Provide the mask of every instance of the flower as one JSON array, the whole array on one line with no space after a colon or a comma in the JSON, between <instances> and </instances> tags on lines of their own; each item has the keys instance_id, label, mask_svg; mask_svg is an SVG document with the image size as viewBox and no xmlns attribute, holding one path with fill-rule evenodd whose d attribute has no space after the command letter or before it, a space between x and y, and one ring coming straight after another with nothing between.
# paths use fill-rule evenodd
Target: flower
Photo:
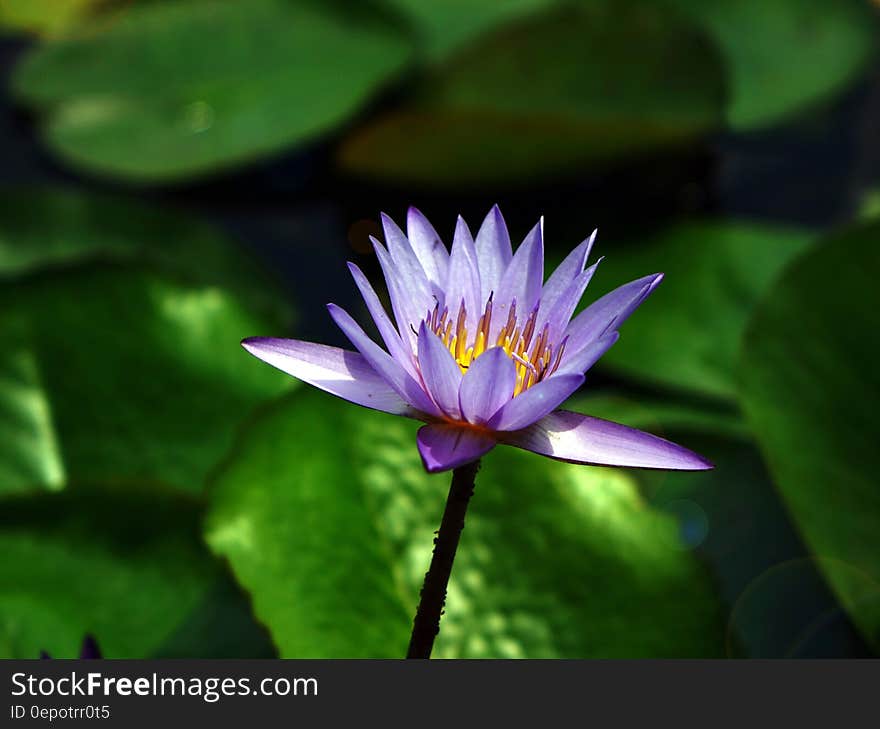
<instances>
[{"instance_id":1,"label":"flower","mask_svg":"<svg viewBox=\"0 0 880 729\"><path fill-rule=\"evenodd\" d=\"M394 323L359 266L347 264L386 347L382 349L339 305L328 304L329 313L357 351L290 339L254 337L241 342L246 351L283 371L328 392L365 407L425 421L416 443L427 471L436 472L455 468L478 459L500 442L560 460L588 464L678 470L703 470L713 466L694 452L650 434L595 417L557 409L584 381L586 371L618 340L618 328L663 280L660 273L637 279L600 298L572 319L573 314L599 262L585 268L596 233L576 247L543 283L543 219L528 234L514 255L506 225L496 205L488 214L474 240L464 220L459 216L450 253L426 218L413 207L408 212L406 236L388 216L381 215L387 247L371 239L388 287Z\"/></svg>"}]
</instances>

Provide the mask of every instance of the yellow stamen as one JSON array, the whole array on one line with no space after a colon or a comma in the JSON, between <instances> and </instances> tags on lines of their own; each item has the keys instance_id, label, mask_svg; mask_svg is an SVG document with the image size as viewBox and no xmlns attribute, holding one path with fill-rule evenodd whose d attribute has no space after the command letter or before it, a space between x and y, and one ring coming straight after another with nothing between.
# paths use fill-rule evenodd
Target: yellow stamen
<instances>
[{"instance_id":1,"label":"yellow stamen","mask_svg":"<svg viewBox=\"0 0 880 729\"><path fill-rule=\"evenodd\" d=\"M517 396L530 387L554 373L560 364L565 345L565 339L557 349L549 342L550 332L547 324L536 334L538 308L531 311L522 327L517 326L516 306L514 301L510 306L506 322L495 338L494 345L502 348L515 364L516 379L513 395ZM467 312L463 301L453 322L447 306L441 311L438 304L428 312L425 322L440 339L453 356L460 369L465 372L475 360L489 349L493 299L490 295L483 314L479 318L473 340L469 336L467 325Z\"/></svg>"}]
</instances>

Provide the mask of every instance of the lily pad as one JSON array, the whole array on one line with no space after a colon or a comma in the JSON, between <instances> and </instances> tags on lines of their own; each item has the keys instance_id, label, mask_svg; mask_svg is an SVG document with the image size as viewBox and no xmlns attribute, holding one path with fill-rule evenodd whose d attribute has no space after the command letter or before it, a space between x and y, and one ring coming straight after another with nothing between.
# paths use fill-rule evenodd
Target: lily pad
<instances>
[{"instance_id":1,"label":"lily pad","mask_svg":"<svg viewBox=\"0 0 880 729\"><path fill-rule=\"evenodd\" d=\"M283 657L401 657L405 652L413 615L448 487L448 476L425 474L414 446L414 423L358 408L314 391L301 389L254 422L211 490L205 533L209 545L228 560L241 585L251 593L256 616L268 626ZM675 546L676 519L648 507L628 473L556 463L515 449L498 448L484 459L450 585L447 609L434 655L444 657L710 656L723 652L723 620L708 577L696 559Z\"/></svg>"},{"instance_id":2,"label":"lily pad","mask_svg":"<svg viewBox=\"0 0 880 729\"><path fill-rule=\"evenodd\" d=\"M876 283L880 274L880 225L873 223L834 236L798 259L761 302L747 329L741 365L742 405L786 503L806 542L810 545L832 588L874 649L880 648L880 480L877 475L877 444L880 439L880 420L876 405L880 400L880 378L877 363L880 352L880 309L877 305Z\"/></svg>"},{"instance_id":3,"label":"lily pad","mask_svg":"<svg viewBox=\"0 0 880 729\"><path fill-rule=\"evenodd\" d=\"M152 491L144 492L78 489L60 494L7 500L0 512L0 549L4 556L0 563L0 656L7 658L37 658L43 649L55 657L75 657L86 632L95 635L105 658L139 658L152 656L199 605L201 599L220 574L219 567L201 547L198 538L198 514L193 501Z\"/></svg>"},{"instance_id":4,"label":"lily pad","mask_svg":"<svg viewBox=\"0 0 880 729\"><path fill-rule=\"evenodd\" d=\"M731 79L731 96L727 114L730 125L736 130L745 130L778 122L838 93L850 83L865 66L875 48L877 25L868 1L862 0L673 0L671 5L701 24L714 38L724 55Z\"/></svg>"},{"instance_id":5,"label":"lily pad","mask_svg":"<svg viewBox=\"0 0 880 729\"><path fill-rule=\"evenodd\" d=\"M90 12L101 4L104 0L6 0L0 7L0 28L52 36L68 30L86 17Z\"/></svg>"},{"instance_id":6,"label":"lily pad","mask_svg":"<svg viewBox=\"0 0 880 729\"><path fill-rule=\"evenodd\" d=\"M229 448L238 425L257 404L287 389L294 381L267 369L251 368L237 343L242 337L278 327L276 319L257 313L217 286L188 284L153 272L108 266L94 266L30 277L23 283L6 286L0 296L0 338L15 344L0 352L0 373L11 373L0 389L0 411L16 414L0 447L4 469L13 469L8 481L0 482L0 493L76 483L162 485L196 494L202 489L206 476Z\"/></svg>"},{"instance_id":7,"label":"lily pad","mask_svg":"<svg viewBox=\"0 0 880 729\"><path fill-rule=\"evenodd\" d=\"M510 22L449 58L435 69L412 101L354 131L340 148L339 158L343 168L358 174L433 185L502 183L579 169L585 164L609 161L644 150L688 143L721 123L724 103L724 71L713 45L688 20L650 0L599 0L586 4L558 4L540 14Z\"/></svg>"},{"instance_id":8,"label":"lily pad","mask_svg":"<svg viewBox=\"0 0 880 729\"><path fill-rule=\"evenodd\" d=\"M514 19L524 16L551 5L559 0L496 0L486 3L476 3L471 0L434 0L428 3L421 0L386 0L386 3L400 10L415 26L423 41L419 49L431 60L441 59L470 42L474 42L483 34Z\"/></svg>"},{"instance_id":9,"label":"lily pad","mask_svg":"<svg viewBox=\"0 0 880 729\"><path fill-rule=\"evenodd\" d=\"M136 4L90 32L47 42L30 52L14 74L13 86L20 99L41 113L45 138L50 147L69 163L87 170L141 182L158 182L187 179L256 160L315 139L351 117L381 85L403 69L411 55L411 43L399 28L362 5L281 0L255 0L245 3L206 0Z\"/></svg>"},{"instance_id":10,"label":"lily pad","mask_svg":"<svg viewBox=\"0 0 880 729\"><path fill-rule=\"evenodd\" d=\"M803 231L762 225L705 221L679 224L640 239L636 245L609 248L584 300L591 301L624 282L658 270L667 273L663 283L625 324L619 341L603 358L600 364L644 381L730 399L736 397L739 342L754 304L769 289L784 266L810 245L813 236Z\"/></svg>"},{"instance_id":11,"label":"lily pad","mask_svg":"<svg viewBox=\"0 0 880 729\"><path fill-rule=\"evenodd\" d=\"M147 264L193 283L219 285L231 289L250 303L280 317L289 315L270 276L234 242L213 226L186 214L118 195L82 192L61 188L34 187L30 188L0 188L0 280L18 278L50 269L61 270L88 263L109 262L140 265Z\"/></svg>"}]
</instances>

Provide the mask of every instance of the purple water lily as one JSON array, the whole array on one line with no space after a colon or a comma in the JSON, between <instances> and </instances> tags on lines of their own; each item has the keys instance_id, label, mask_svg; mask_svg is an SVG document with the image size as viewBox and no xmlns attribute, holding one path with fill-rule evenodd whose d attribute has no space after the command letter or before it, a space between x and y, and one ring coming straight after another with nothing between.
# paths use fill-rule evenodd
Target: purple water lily
<instances>
[{"instance_id":1,"label":"purple water lily","mask_svg":"<svg viewBox=\"0 0 880 729\"><path fill-rule=\"evenodd\" d=\"M703 470L713 466L699 455L659 437L595 417L556 409L583 384L586 371L618 340L618 328L662 281L660 272L622 285L571 318L599 262L585 268L595 237L595 232L569 254L544 283L543 279L543 220L536 225L513 254L506 225L496 205L488 214L474 239L463 219L459 216L450 253L424 215L410 207L406 236L388 216L381 215L387 248L373 238L374 248L385 277L396 327L363 272L353 262L348 265L385 345L385 350L372 340L346 311L329 303L329 313L357 351L288 339L254 337L241 342L247 351L279 369L317 387L362 406L425 421L417 436L418 449L428 472L454 469L476 460L500 443L526 449L555 459L586 464L678 470Z\"/></svg>"}]
</instances>

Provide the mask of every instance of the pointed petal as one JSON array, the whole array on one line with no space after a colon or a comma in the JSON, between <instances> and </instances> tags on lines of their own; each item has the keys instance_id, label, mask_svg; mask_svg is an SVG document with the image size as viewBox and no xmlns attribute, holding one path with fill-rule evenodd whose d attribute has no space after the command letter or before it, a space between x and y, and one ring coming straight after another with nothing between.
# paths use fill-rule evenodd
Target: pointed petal
<instances>
[{"instance_id":1,"label":"pointed petal","mask_svg":"<svg viewBox=\"0 0 880 729\"><path fill-rule=\"evenodd\" d=\"M523 320L532 311L539 300L543 278L543 217L526 237L514 255L502 278L495 296L492 323L489 340L494 341L498 333L507 320L511 303L515 301L519 318Z\"/></svg>"},{"instance_id":2,"label":"pointed petal","mask_svg":"<svg viewBox=\"0 0 880 729\"><path fill-rule=\"evenodd\" d=\"M516 369L514 363L501 347L495 347L482 354L472 363L462 379L459 395L459 403L462 416L469 422L476 424L484 424L506 403L512 398L516 380Z\"/></svg>"},{"instance_id":3,"label":"pointed petal","mask_svg":"<svg viewBox=\"0 0 880 729\"><path fill-rule=\"evenodd\" d=\"M554 307L559 297L564 293L579 274L583 271L598 232L597 229L567 256L554 271L544 285L541 294L541 309L546 311Z\"/></svg>"},{"instance_id":4,"label":"pointed petal","mask_svg":"<svg viewBox=\"0 0 880 729\"><path fill-rule=\"evenodd\" d=\"M436 230L422 213L414 207L410 207L407 216L407 236L414 251L425 272L428 281L436 288L442 290L447 275L449 254Z\"/></svg>"},{"instance_id":5,"label":"pointed petal","mask_svg":"<svg viewBox=\"0 0 880 729\"><path fill-rule=\"evenodd\" d=\"M508 230L499 208L496 204L489 212L483 222L476 236L475 246L481 281L481 303L485 303L493 292L497 292L502 277L512 258L512 249Z\"/></svg>"},{"instance_id":6,"label":"pointed petal","mask_svg":"<svg viewBox=\"0 0 880 729\"><path fill-rule=\"evenodd\" d=\"M488 427L497 431L512 431L524 428L539 420L554 410L568 398L585 381L582 374L556 374L534 385L507 403L489 420Z\"/></svg>"},{"instance_id":7,"label":"pointed petal","mask_svg":"<svg viewBox=\"0 0 880 729\"><path fill-rule=\"evenodd\" d=\"M677 470L706 470L713 467L710 462L688 449L656 436L616 423L568 411L557 411L531 426L516 433L505 434L504 443L558 459L578 463L614 466Z\"/></svg>"},{"instance_id":8,"label":"pointed petal","mask_svg":"<svg viewBox=\"0 0 880 729\"><path fill-rule=\"evenodd\" d=\"M456 420L461 418L459 403L459 390L462 379L461 370L450 352L436 334L429 330L423 322L420 328L418 340L418 358L423 380L428 391L434 401L443 413Z\"/></svg>"},{"instance_id":9,"label":"pointed petal","mask_svg":"<svg viewBox=\"0 0 880 729\"><path fill-rule=\"evenodd\" d=\"M474 244L471 234L464 220L459 216L456 227L445 289L445 305L448 306L451 319L454 323L463 301L465 305L467 314L467 326L469 332L472 336L483 307L480 301L480 276Z\"/></svg>"},{"instance_id":10,"label":"pointed petal","mask_svg":"<svg viewBox=\"0 0 880 729\"><path fill-rule=\"evenodd\" d=\"M617 330L613 330L595 340L591 341L584 347L577 351L571 351L567 345L559 368L555 375L570 373L584 373L588 370L618 341L620 335Z\"/></svg>"},{"instance_id":11,"label":"pointed petal","mask_svg":"<svg viewBox=\"0 0 880 729\"><path fill-rule=\"evenodd\" d=\"M242 346L251 354L284 372L327 392L360 405L385 412L402 415L414 415L412 409L369 364L362 355L334 347L298 340L262 337L254 337L242 340Z\"/></svg>"},{"instance_id":12,"label":"pointed petal","mask_svg":"<svg viewBox=\"0 0 880 729\"><path fill-rule=\"evenodd\" d=\"M399 277L399 281L403 289L404 294L410 298L415 309L422 317L426 311L434 305L434 293L423 268L409 241L400 229L387 214L380 214L387 248Z\"/></svg>"},{"instance_id":13,"label":"pointed petal","mask_svg":"<svg viewBox=\"0 0 880 729\"><path fill-rule=\"evenodd\" d=\"M536 331L541 331L545 325L549 325L549 342L560 342L575 310L601 261L601 259L589 268L577 275L562 294L558 297L552 306L545 308L545 303L542 299L537 321Z\"/></svg>"},{"instance_id":14,"label":"pointed petal","mask_svg":"<svg viewBox=\"0 0 880 729\"><path fill-rule=\"evenodd\" d=\"M420 384L407 374L404 368L367 336L363 330L346 311L334 304L328 304L328 309L332 318L373 369L397 392L399 396L419 411L432 415L439 415L437 409Z\"/></svg>"},{"instance_id":15,"label":"pointed petal","mask_svg":"<svg viewBox=\"0 0 880 729\"><path fill-rule=\"evenodd\" d=\"M573 351L577 351L593 340L612 328L617 329L634 310L644 301L663 279L663 273L658 273L629 282L600 298L579 314L571 323L566 332L569 337L569 345Z\"/></svg>"},{"instance_id":16,"label":"pointed petal","mask_svg":"<svg viewBox=\"0 0 880 729\"><path fill-rule=\"evenodd\" d=\"M399 272L389 254L377 239L370 237L385 279L398 331L403 341L409 343L412 352L416 351L417 330L415 329L427 314L427 309L421 310L415 300L410 296Z\"/></svg>"},{"instance_id":17,"label":"pointed petal","mask_svg":"<svg viewBox=\"0 0 880 729\"><path fill-rule=\"evenodd\" d=\"M411 350L408 344L404 344L381 303L375 291L364 274L356 264L349 262L348 267L383 340L391 356L413 377L417 377Z\"/></svg>"},{"instance_id":18,"label":"pointed petal","mask_svg":"<svg viewBox=\"0 0 880 729\"><path fill-rule=\"evenodd\" d=\"M424 465L427 471L433 473L456 468L476 460L493 448L497 441L491 435L465 427L459 427L447 424L434 423L421 427L417 435L417 444Z\"/></svg>"}]
</instances>

